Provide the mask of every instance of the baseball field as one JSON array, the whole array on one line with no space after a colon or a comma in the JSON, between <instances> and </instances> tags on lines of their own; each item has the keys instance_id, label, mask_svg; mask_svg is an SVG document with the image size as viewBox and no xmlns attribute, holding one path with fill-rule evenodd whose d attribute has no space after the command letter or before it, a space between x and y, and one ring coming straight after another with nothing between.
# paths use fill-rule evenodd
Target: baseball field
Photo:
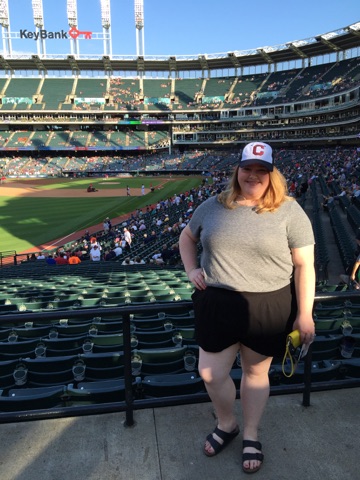
<instances>
[{"instance_id":1,"label":"baseball field","mask_svg":"<svg viewBox=\"0 0 360 480\"><path fill-rule=\"evenodd\" d=\"M45 249L55 241L66 243L68 238L86 228L90 229L103 222L105 217L110 217L116 224L116 219L137 209L146 207L170 196L184 192L201 184L201 178L196 176L178 177L157 177L70 178L42 179L8 179L0 185L0 252L27 252L34 248ZM88 193L87 189L90 184L95 188L96 192ZM144 196L141 190L143 184L145 188ZM130 195L126 194L128 186Z\"/></svg>"}]
</instances>

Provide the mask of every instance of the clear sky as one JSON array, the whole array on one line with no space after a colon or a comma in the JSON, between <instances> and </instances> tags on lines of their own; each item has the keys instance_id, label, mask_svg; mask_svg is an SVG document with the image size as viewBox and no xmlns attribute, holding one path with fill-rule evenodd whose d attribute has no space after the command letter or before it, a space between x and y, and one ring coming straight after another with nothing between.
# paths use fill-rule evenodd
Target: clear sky
<instances>
[{"instance_id":1,"label":"clear sky","mask_svg":"<svg viewBox=\"0 0 360 480\"><path fill-rule=\"evenodd\" d=\"M253 49L260 47L279 45L289 41L305 39L341 28L360 21L360 7L359 0L304 0L297 1L287 0L164 0L144 0L144 22L145 56L169 55L194 55ZM113 55L136 55L136 41L134 11L134 0L111 0L112 34ZM8 0L11 32L18 32L22 29L34 31L31 0ZM44 28L50 31L68 30L66 11L66 0L43 0ZM78 29L98 32L102 31L100 15L100 0L78 0ZM103 54L103 43L99 40L80 40L80 54ZM68 40L48 40L46 43L47 53L70 54L70 45ZM36 53L36 42L32 39L13 40L13 51Z\"/></svg>"}]
</instances>

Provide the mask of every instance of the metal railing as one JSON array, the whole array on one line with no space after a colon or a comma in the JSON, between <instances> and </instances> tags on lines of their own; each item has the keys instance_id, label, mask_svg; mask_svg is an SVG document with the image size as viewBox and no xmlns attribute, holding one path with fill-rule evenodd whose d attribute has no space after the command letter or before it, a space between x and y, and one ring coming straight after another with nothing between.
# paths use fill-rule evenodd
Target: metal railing
<instances>
[{"instance_id":1,"label":"metal railing","mask_svg":"<svg viewBox=\"0 0 360 480\"><path fill-rule=\"evenodd\" d=\"M17 263L17 255L15 250L12 250L8 251L4 251L0 252L0 268L4 267L2 266L16 265Z\"/></svg>"},{"instance_id":2,"label":"metal railing","mask_svg":"<svg viewBox=\"0 0 360 480\"><path fill-rule=\"evenodd\" d=\"M134 400L131 359L132 354L131 339L131 314L137 314L162 311L166 313L181 308L192 310L192 301L181 301L161 304L130 305L114 307L106 307L66 310L57 310L45 312L0 315L0 325L11 322L20 323L35 321L39 323L64 318L64 314L68 319L75 318L116 314L122 317L123 327L124 372L125 392L125 402L99 404L70 407L65 407L37 410L0 413L0 423L5 423L52 418L98 414L125 411L126 415L125 426L134 426L134 410L206 402L210 400L207 393L196 393L188 395ZM298 393L302 393L303 397L302 404L310 407L310 395L312 391L329 390L334 389L356 387L360 387L360 378L321 382L321 385L312 386L312 351L311 346L304 362L304 379L303 384L287 384L270 387L270 395L278 395ZM360 299L360 293L346 291L342 292L321 293L316 295L315 303L323 303L335 299L345 301L355 297Z\"/></svg>"}]
</instances>

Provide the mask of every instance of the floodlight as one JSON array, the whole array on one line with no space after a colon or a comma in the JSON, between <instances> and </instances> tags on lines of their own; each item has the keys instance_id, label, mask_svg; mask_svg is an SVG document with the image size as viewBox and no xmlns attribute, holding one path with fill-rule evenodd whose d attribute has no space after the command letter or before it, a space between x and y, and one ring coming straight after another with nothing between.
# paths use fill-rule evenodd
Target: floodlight
<instances>
[{"instance_id":1,"label":"floodlight","mask_svg":"<svg viewBox=\"0 0 360 480\"><path fill-rule=\"evenodd\" d=\"M32 5L34 22L35 26L41 28L44 26L43 13L43 9L42 0L32 0Z\"/></svg>"},{"instance_id":2,"label":"floodlight","mask_svg":"<svg viewBox=\"0 0 360 480\"><path fill-rule=\"evenodd\" d=\"M143 0L136 0L134 1L135 13L135 24L136 28L140 30L141 29L144 27L144 23L143 6Z\"/></svg>"},{"instance_id":3,"label":"floodlight","mask_svg":"<svg viewBox=\"0 0 360 480\"><path fill-rule=\"evenodd\" d=\"M8 27L9 25L9 17L8 0L0 0L0 24L4 27Z\"/></svg>"},{"instance_id":4,"label":"floodlight","mask_svg":"<svg viewBox=\"0 0 360 480\"><path fill-rule=\"evenodd\" d=\"M110 27L110 17L111 19L110 10L110 0L101 0L101 15L102 27L106 29L109 29Z\"/></svg>"},{"instance_id":5,"label":"floodlight","mask_svg":"<svg viewBox=\"0 0 360 480\"><path fill-rule=\"evenodd\" d=\"M78 22L77 15L77 0L67 0L67 14L68 22L69 26L77 26Z\"/></svg>"}]
</instances>

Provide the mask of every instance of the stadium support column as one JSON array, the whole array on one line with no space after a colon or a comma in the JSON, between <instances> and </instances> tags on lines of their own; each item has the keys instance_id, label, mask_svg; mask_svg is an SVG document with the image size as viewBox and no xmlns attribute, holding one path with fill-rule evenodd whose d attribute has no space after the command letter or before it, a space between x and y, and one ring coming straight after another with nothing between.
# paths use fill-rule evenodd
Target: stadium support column
<instances>
[{"instance_id":1,"label":"stadium support column","mask_svg":"<svg viewBox=\"0 0 360 480\"><path fill-rule=\"evenodd\" d=\"M45 39L41 37L40 31L44 28L43 9L42 0L32 0L32 4L34 24L36 28L36 33L39 35L36 41L37 45L37 55L41 56L46 54L46 48Z\"/></svg>"},{"instance_id":2,"label":"stadium support column","mask_svg":"<svg viewBox=\"0 0 360 480\"><path fill-rule=\"evenodd\" d=\"M11 40L10 35L10 24L9 15L8 0L0 0L0 23L2 27L3 52L4 56L9 55L11 56L12 52Z\"/></svg>"},{"instance_id":3,"label":"stadium support column","mask_svg":"<svg viewBox=\"0 0 360 480\"><path fill-rule=\"evenodd\" d=\"M168 151L169 155L173 154L172 153L173 141L173 122L169 125L168 134L169 143L168 148L169 146ZM170 118L168 119L174 120L174 117L172 116L170 117L169 115Z\"/></svg>"},{"instance_id":4,"label":"stadium support column","mask_svg":"<svg viewBox=\"0 0 360 480\"><path fill-rule=\"evenodd\" d=\"M77 11L77 0L67 0L67 13L68 23L71 28L73 27L77 29L78 24ZM75 56L79 54L79 46L78 35L73 35L70 39L70 44L71 54Z\"/></svg>"},{"instance_id":5,"label":"stadium support column","mask_svg":"<svg viewBox=\"0 0 360 480\"><path fill-rule=\"evenodd\" d=\"M135 14L136 39L136 51L137 57L144 57L145 53L144 48L144 17L143 0L134 0Z\"/></svg>"},{"instance_id":6,"label":"stadium support column","mask_svg":"<svg viewBox=\"0 0 360 480\"><path fill-rule=\"evenodd\" d=\"M104 42L104 55L112 56L112 50L111 27L111 21L110 4L110 0L101 0L101 16L103 32Z\"/></svg>"}]
</instances>

